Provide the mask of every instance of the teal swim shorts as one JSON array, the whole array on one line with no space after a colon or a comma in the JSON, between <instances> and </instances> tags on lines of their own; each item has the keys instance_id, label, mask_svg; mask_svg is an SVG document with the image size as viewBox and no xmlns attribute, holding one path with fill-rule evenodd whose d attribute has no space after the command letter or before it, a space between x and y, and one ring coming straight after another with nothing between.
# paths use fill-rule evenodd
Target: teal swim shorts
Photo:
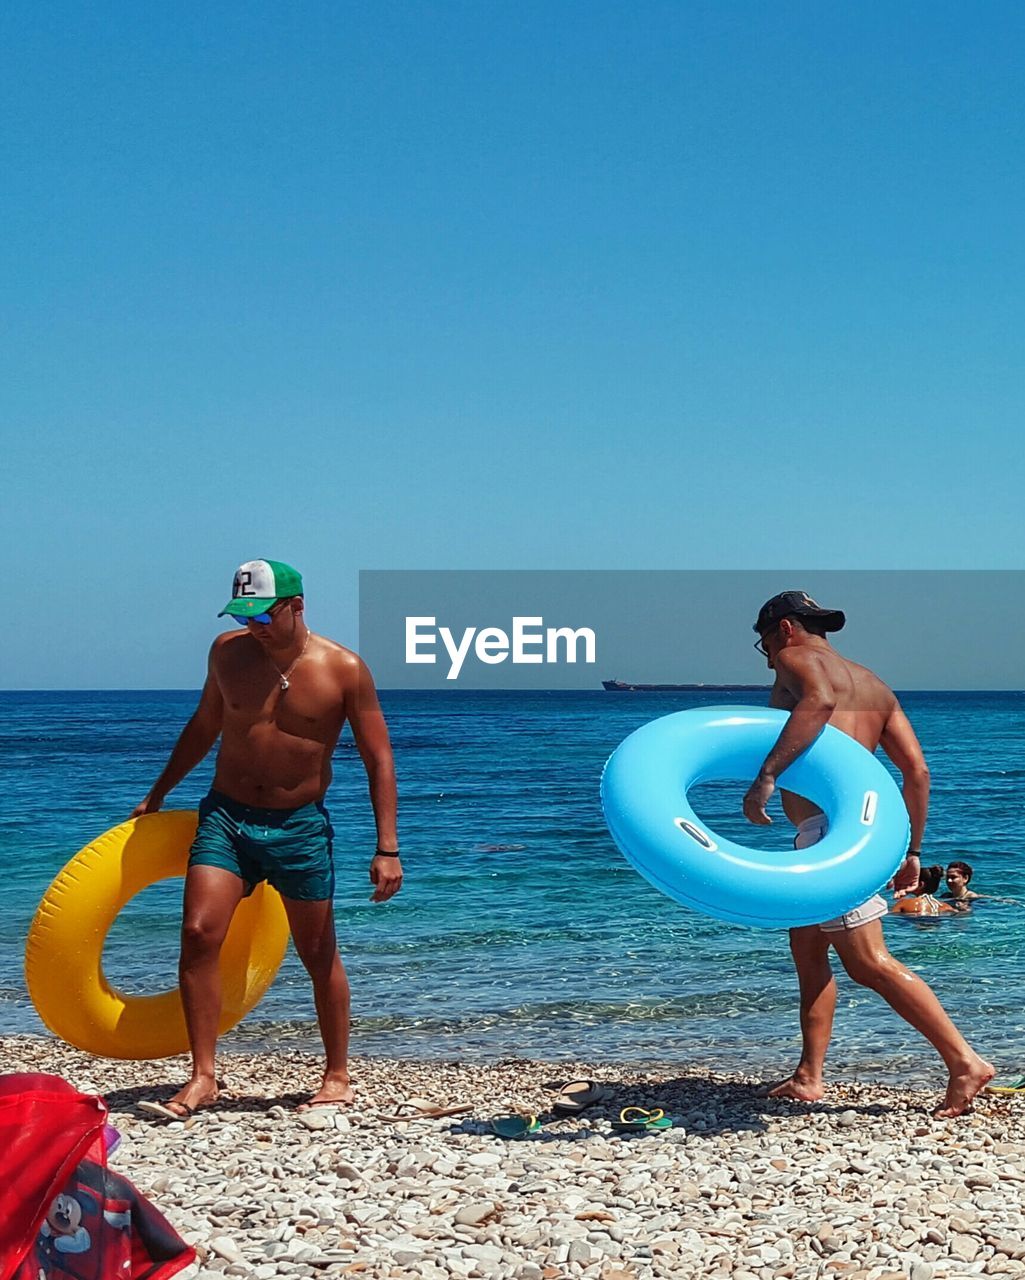
<instances>
[{"instance_id":1,"label":"teal swim shorts","mask_svg":"<svg viewBox=\"0 0 1025 1280\"><path fill-rule=\"evenodd\" d=\"M304 901L322 901L334 898L333 832L326 809L319 801L294 809L258 808L244 805L217 791L211 791L200 804L198 829L190 851L189 866L211 866L226 870L243 880L247 897L259 882L266 880L284 897Z\"/></svg>"}]
</instances>

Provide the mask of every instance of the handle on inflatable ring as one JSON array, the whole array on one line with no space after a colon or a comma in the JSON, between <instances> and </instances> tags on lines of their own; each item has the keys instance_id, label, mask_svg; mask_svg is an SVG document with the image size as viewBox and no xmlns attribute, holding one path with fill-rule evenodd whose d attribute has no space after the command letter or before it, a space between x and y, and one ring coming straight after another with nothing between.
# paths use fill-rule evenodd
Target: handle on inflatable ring
<instances>
[{"instance_id":1,"label":"handle on inflatable ring","mask_svg":"<svg viewBox=\"0 0 1025 1280\"><path fill-rule=\"evenodd\" d=\"M780 777L777 785L811 799L826 814L829 828L820 842L800 850L768 850L736 844L711 831L690 806L688 791L696 784L710 780L753 779L787 720L787 713L778 709L722 706L681 711L652 721L628 736L607 761L601 780L601 798L607 824L618 847L635 869L664 894L701 912L731 922L771 928L817 924L848 912L875 894L895 874L909 846L909 819L901 793L885 767L855 740L829 725Z\"/></svg>"},{"instance_id":2,"label":"handle on inflatable ring","mask_svg":"<svg viewBox=\"0 0 1025 1280\"><path fill-rule=\"evenodd\" d=\"M29 930L25 959L26 982L34 1006L48 1028L66 1042L93 1054L123 1059L158 1059L187 1051L188 1040L178 987L148 996L126 996L109 983L102 969L102 955L106 937L117 915L131 898L157 881L184 875L197 821L196 811L166 811L127 821L105 833L74 856L45 892ZM280 895L264 883L238 906L220 955L223 995L220 1033L233 1026L255 1007L273 981L284 955L290 931Z\"/></svg>"}]
</instances>

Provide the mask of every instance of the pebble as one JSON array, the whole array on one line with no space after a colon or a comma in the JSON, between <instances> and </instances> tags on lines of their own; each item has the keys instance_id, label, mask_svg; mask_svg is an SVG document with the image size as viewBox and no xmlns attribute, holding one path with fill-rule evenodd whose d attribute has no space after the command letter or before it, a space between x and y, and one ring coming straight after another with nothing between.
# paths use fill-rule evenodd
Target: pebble
<instances>
[{"instance_id":1,"label":"pebble","mask_svg":"<svg viewBox=\"0 0 1025 1280\"><path fill-rule=\"evenodd\" d=\"M496 1205L492 1202L486 1201L478 1204L470 1204L458 1210L455 1216L455 1222L460 1225L475 1226L485 1221L496 1212Z\"/></svg>"},{"instance_id":2,"label":"pebble","mask_svg":"<svg viewBox=\"0 0 1025 1280\"><path fill-rule=\"evenodd\" d=\"M307 1112L300 1113L297 1118L300 1124L309 1130L322 1131L334 1127L334 1119L324 1108Z\"/></svg>"},{"instance_id":3,"label":"pebble","mask_svg":"<svg viewBox=\"0 0 1025 1280\"><path fill-rule=\"evenodd\" d=\"M215 1237L209 1241L209 1249L218 1256L226 1260L230 1263L245 1264L245 1259L239 1248L231 1238L225 1237Z\"/></svg>"},{"instance_id":4,"label":"pebble","mask_svg":"<svg viewBox=\"0 0 1025 1280\"><path fill-rule=\"evenodd\" d=\"M477 1261L497 1264L502 1261L503 1253L499 1247L492 1245L485 1244L483 1245L469 1245L464 1247L462 1251L463 1256Z\"/></svg>"},{"instance_id":5,"label":"pebble","mask_svg":"<svg viewBox=\"0 0 1025 1280\"><path fill-rule=\"evenodd\" d=\"M973 1262L978 1255L981 1247L981 1242L972 1236L964 1235L954 1235L950 1243L949 1248L950 1255L956 1259L966 1262Z\"/></svg>"},{"instance_id":6,"label":"pebble","mask_svg":"<svg viewBox=\"0 0 1025 1280\"><path fill-rule=\"evenodd\" d=\"M933 1122L928 1118L936 1093L834 1083L822 1107L795 1107L755 1097L753 1078L683 1069L511 1061L488 1065L374 1059L353 1062L358 1104L350 1111L299 1112L273 1099L305 1094L318 1084L320 1061L311 1055L285 1049L272 1054L224 1054L220 1066L230 1085L221 1105L186 1125L150 1125L125 1102L111 1117L125 1139L110 1163L146 1192L200 1256L180 1279L316 1280L348 1276L376 1280L661 1280L668 1276L721 1280L940 1280L972 1276L1025 1277L1025 1219L1021 1193L1025 1146L1025 1108L986 1098L961 1122ZM0 1070L54 1071L79 1085L101 1079L113 1101L167 1088L185 1075L186 1062L102 1062L40 1037L0 1038ZM575 1077L608 1080L614 1092L607 1105L579 1117L546 1121L543 1135L503 1144L490 1133L489 1117L514 1111L541 1114L551 1103L547 1082ZM677 1122L673 1131L626 1140L611 1137L607 1123L625 1105L662 1106ZM475 1101L474 1115L393 1123L382 1119L413 1094L429 1102ZM245 1101L230 1100L232 1081Z\"/></svg>"}]
</instances>

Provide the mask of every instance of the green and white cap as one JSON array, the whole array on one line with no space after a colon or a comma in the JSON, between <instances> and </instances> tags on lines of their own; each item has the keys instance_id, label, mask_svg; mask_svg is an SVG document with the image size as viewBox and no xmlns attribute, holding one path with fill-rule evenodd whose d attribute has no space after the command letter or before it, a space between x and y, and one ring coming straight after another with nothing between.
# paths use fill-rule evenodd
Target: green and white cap
<instances>
[{"instance_id":1,"label":"green and white cap","mask_svg":"<svg viewBox=\"0 0 1025 1280\"><path fill-rule=\"evenodd\" d=\"M238 617L250 617L267 611L280 599L304 594L301 575L296 569L284 563L271 560L260 559L243 563L235 572L232 590L232 599L217 616L231 615Z\"/></svg>"}]
</instances>

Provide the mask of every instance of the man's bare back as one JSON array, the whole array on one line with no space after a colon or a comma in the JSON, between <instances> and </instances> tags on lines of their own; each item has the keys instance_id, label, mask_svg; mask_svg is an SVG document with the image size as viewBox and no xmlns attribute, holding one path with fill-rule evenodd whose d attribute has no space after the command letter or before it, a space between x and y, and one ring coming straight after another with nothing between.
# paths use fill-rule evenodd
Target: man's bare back
<instances>
[{"instance_id":1,"label":"man's bare back","mask_svg":"<svg viewBox=\"0 0 1025 1280\"><path fill-rule=\"evenodd\" d=\"M772 706L793 712L809 682L829 690L834 705L827 721L873 752L881 745L888 755L901 753L911 728L893 691L868 668L845 658L827 644L810 643L801 650L780 651L772 665L776 676L770 700ZM802 796L783 790L781 796L785 815L795 826L820 812L818 807Z\"/></svg>"}]
</instances>

